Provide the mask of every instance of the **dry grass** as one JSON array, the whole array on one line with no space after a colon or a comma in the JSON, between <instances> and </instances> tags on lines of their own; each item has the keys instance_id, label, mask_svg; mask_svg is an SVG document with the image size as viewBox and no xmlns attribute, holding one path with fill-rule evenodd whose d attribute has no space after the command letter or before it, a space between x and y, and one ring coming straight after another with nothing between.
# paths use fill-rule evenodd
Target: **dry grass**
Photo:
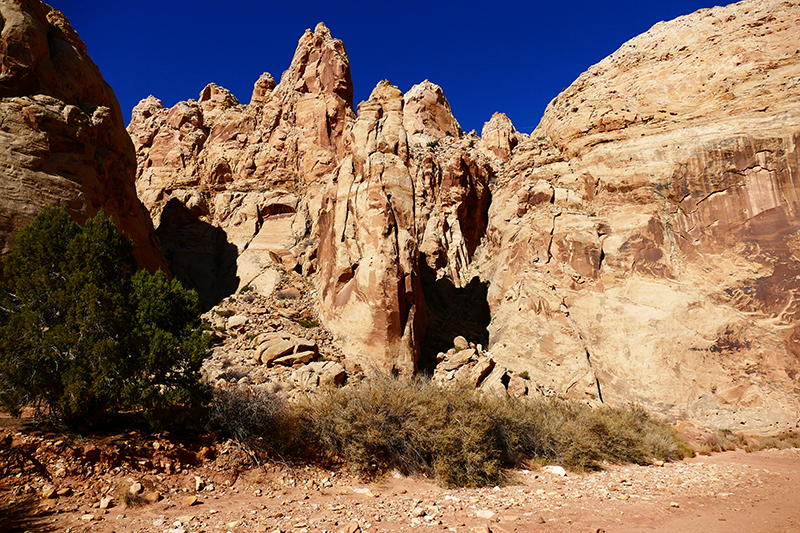
<instances>
[{"instance_id":1,"label":"dry grass","mask_svg":"<svg viewBox=\"0 0 800 533\"><path fill-rule=\"evenodd\" d=\"M235 439L255 458L269 453L302 460L343 462L356 474L369 479L394 468L407 475L425 475L445 486L486 486L503 482L505 470L533 461L542 464L558 464L574 470L600 469L603 462L647 464L656 459L677 460L691 452L670 426L638 407L594 409L579 403L556 399L494 399L470 390L443 389L422 379L400 381L387 376L374 376L357 386L314 396L299 404L284 404L269 394L240 391L224 391L217 396L215 421L219 429Z\"/></svg>"},{"instance_id":2,"label":"dry grass","mask_svg":"<svg viewBox=\"0 0 800 533\"><path fill-rule=\"evenodd\" d=\"M135 494L129 491L130 483L117 483L114 487L113 493L115 501L127 508L134 508L141 507L150 503L143 494Z\"/></svg>"},{"instance_id":3,"label":"dry grass","mask_svg":"<svg viewBox=\"0 0 800 533\"><path fill-rule=\"evenodd\" d=\"M216 390L209 416L209 427L234 440L242 450L257 464L271 455L280 455L291 449L293 439L287 433L285 425L292 424L295 417L287 408L285 402L275 395L264 390L234 387L234 388Z\"/></svg>"}]
</instances>

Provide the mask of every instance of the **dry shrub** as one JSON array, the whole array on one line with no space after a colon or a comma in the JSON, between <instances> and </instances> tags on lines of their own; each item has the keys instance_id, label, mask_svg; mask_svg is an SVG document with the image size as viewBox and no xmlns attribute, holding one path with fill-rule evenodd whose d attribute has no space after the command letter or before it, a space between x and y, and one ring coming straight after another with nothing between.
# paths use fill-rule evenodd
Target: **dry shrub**
<instances>
[{"instance_id":1,"label":"dry shrub","mask_svg":"<svg viewBox=\"0 0 800 533\"><path fill-rule=\"evenodd\" d=\"M308 427L313 427L313 447L343 459L354 472L367 476L393 467L406 474L425 473L446 486L485 486L503 481L503 468L517 466L530 459L545 463L557 463L576 470L597 469L602 462L647 464L654 459L671 460L682 458L690 451L668 424L653 417L640 407L593 409L580 403L556 399L490 399L475 391L443 389L422 379L401 381L385 376L374 376L356 387L340 390L311 401L305 408Z\"/></svg>"},{"instance_id":2,"label":"dry shrub","mask_svg":"<svg viewBox=\"0 0 800 533\"><path fill-rule=\"evenodd\" d=\"M210 410L208 424L209 428L217 431L236 442L239 447L258 464L270 454L279 456L291 449L293 442L288 429L295 418L284 401L274 394L260 388L242 387L232 387L215 390Z\"/></svg>"},{"instance_id":3,"label":"dry shrub","mask_svg":"<svg viewBox=\"0 0 800 533\"><path fill-rule=\"evenodd\" d=\"M353 388L343 389L310 400L302 407L308 426L313 428L313 446L325 453L343 459L354 473L368 477L395 468L406 475L423 474L436 478L444 486L481 486L498 482L502 475L503 457L491 417L487 417L479 396L466 391L441 389L422 379L400 381L384 375L376 375Z\"/></svg>"},{"instance_id":4,"label":"dry shrub","mask_svg":"<svg viewBox=\"0 0 800 533\"><path fill-rule=\"evenodd\" d=\"M686 456L690 451L671 426L662 420L656 418L640 407L594 409L584 404L553 398L553 399L493 400L491 410L502 428L505 441L505 448L510 464L520 464L522 460L533 458L540 462L558 464L577 470L592 470L600 468L601 462L648 464L654 459L675 460Z\"/></svg>"},{"instance_id":5,"label":"dry shrub","mask_svg":"<svg viewBox=\"0 0 800 533\"><path fill-rule=\"evenodd\" d=\"M740 435L738 435L729 430L719 430L712 432L716 440L716 444L713 448L713 451L717 452L722 451L731 451L740 448L744 448L746 444L744 438Z\"/></svg>"},{"instance_id":6,"label":"dry shrub","mask_svg":"<svg viewBox=\"0 0 800 533\"><path fill-rule=\"evenodd\" d=\"M766 449L781 449L796 448L800 447L800 435L789 432L785 432L775 436L763 437L740 437L742 440L741 448L748 452L754 452Z\"/></svg>"},{"instance_id":7,"label":"dry shrub","mask_svg":"<svg viewBox=\"0 0 800 533\"><path fill-rule=\"evenodd\" d=\"M124 507L131 508L141 507L150 503L143 494L135 494L129 491L130 484L122 483L121 482L115 484L113 491L114 499Z\"/></svg>"},{"instance_id":8,"label":"dry shrub","mask_svg":"<svg viewBox=\"0 0 800 533\"><path fill-rule=\"evenodd\" d=\"M562 465L573 470L599 469L603 462L647 464L654 459L675 460L692 452L667 423L652 416L640 407L593 409L580 403L557 399L492 399L473 390L444 389L423 379L400 380L384 375L375 375L357 385L313 396L298 404L285 404L273 394L261 390L236 388L217 391L212 418L215 427L235 440L256 460L268 454L303 460L343 462L357 475L370 479L394 468L407 475L427 475L445 486L486 486L503 482L505 468L515 467L530 461Z\"/></svg>"}]
</instances>

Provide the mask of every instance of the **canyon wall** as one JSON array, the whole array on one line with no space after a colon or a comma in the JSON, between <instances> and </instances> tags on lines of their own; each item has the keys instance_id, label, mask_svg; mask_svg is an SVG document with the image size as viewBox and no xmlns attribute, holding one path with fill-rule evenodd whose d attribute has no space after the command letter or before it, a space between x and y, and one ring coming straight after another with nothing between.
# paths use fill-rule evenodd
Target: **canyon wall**
<instances>
[{"instance_id":1,"label":"canyon wall","mask_svg":"<svg viewBox=\"0 0 800 533\"><path fill-rule=\"evenodd\" d=\"M433 280L447 276L456 286L468 283L470 260L486 227L490 194L488 184L493 175L491 162L477 147L478 136L464 136L441 89L427 80L404 94L386 81L378 84L368 101L360 104L357 120L353 107L350 68L344 45L322 24L302 36L290 66L277 85L267 72L256 82L250 103L242 105L226 90L211 83L198 97L167 109L153 96L136 105L128 130L136 147L138 162L137 191L152 216L172 271L178 278L198 290L207 306L246 286L268 296L286 271L299 271L315 282L322 321L338 338L346 355L363 366L405 375L416 373L422 349L426 316L420 268L425 262Z\"/></svg>"},{"instance_id":2,"label":"canyon wall","mask_svg":"<svg viewBox=\"0 0 800 533\"><path fill-rule=\"evenodd\" d=\"M200 292L208 306L245 287L270 295L288 270L299 272L314 286L320 320L336 337L346 357L362 366L404 375L431 369L446 383L466 374L473 384L498 394L570 396L597 405L635 402L672 417L749 432L775 432L797 426L800 398L797 300L800 260L797 175L800 170L800 5L789 2L754 0L698 12L655 26L591 68L553 100L532 135L517 132L506 115L495 114L478 135L462 131L440 87L425 80L405 93L382 81L355 113L349 61L344 46L321 24L301 38L294 58L278 84L266 73L256 81L250 103L241 105L228 91L211 83L197 97L166 109L152 96L136 106L128 129L137 149L137 191L152 217L173 272Z\"/></svg>"},{"instance_id":3,"label":"canyon wall","mask_svg":"<svg viewBox=\"0 0 800 533\"><path fill-rule=\"evenodd\" d=\"M800 284L798 194L800 119L800 6L789 2L750 1L697 12L653 27L589 69L552 101L531 138L515 147L495 188L485 249L481 250L481 275L489 284L491 351L499 363L528 372L539 385L569 396L616 404L636 402L672 416L694 419L712 426L754 431L787 429L798 424L800 384L800 328L797 293Z\"/></svg>"},{"instance_id":4,"label":"canyon wall","mask_svg":"<svg viewBox=\"0 0 800 533\"><path fill-rule=\"evenodd\" d=\"M13 244L14 235L47 205L63 205L81 222L103 209L134 242L136 255L140 265L152 270L166 267L155 237L151 220L137 198L134 184L136 165L134 149L126 132L118 101L87 53L85 45L62 13L37 0L0 2L0 253L7 253Z\"/></svg>"}]
</instances>

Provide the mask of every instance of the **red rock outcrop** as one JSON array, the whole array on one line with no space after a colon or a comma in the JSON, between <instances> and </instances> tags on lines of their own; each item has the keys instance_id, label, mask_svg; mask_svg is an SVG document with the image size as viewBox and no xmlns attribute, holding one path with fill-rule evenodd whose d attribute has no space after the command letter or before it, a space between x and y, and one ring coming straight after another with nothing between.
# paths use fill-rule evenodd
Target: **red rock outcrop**
<instances>
[{"instance_id":1,"label":"red rock outcrop","mask_svg":"<svg viewBox=\"0 0 800 533\"><path fill-rule=\"evenodd\" d=\"M86 47L63 14L38 0L0 2L0 174L0 252L6 253L13 244L14 235L47 205L63 205L81 222L103 209L134 242L136 255L141 265L151 270L166 267L154 237L151 220L137 198L134 186L136 163L134 149L125 131L123 118L116 98L87 53Z\"/></svg>"},{"instance_id":2,"label":"red rock outcrop","mask_svg":"<svg viewBox=\"0 0 800 533\"><path fill-rule=\"evenodd\" d=\"M137 190L158 228L158 235L178 277L197 288L208 305L239 287L249 285L268 294L276 285L282 268L293 269L299 262L307 267L304 254L310 229L306 198L313 203L324 183L319 179L334 169L344 155L344 138L355 118L349 62L342 42L334 38L322 23L313 32L305 31L290 66L277 86L270 74L264 73L255 83L250 104L243 105L227 90L212 83L202 90L197 101L189 100L166 110L158 99L149 96L135 107L128 130L136 147L138 162Z\"/></svg>"},{"instance_id":3,"label":"red rock outcrop","mask_svg":"<svg viewBox=\"0 0 800 533\"><path fill-rule=\"evenodd\" d=\"M638 402L670 415L698 420L712 426L765 432L796 426L800 409L800 364L798 306L800 266L796 235L800 227L797 174L800 170L800 86L796 83L800 72L800 5L770 0L750 1L701 11L654 27L590 69L552 101L531 138L514 149L495 190L482 264L492 310L491 352L499 364L528 371L534 381L561 394L615 403Z\"/></svg>"},{"instance_id":4,"label":"red rock outcrop","mask_svg":"<svg viewBox=\"0 0 800 533\"><path fill-rule=\"evenodd\" d=\"M266 73L255 84L250 104L242 105L224 89L210 84L196 101L182 102L168 111L153 97L137 105L130 128L139 159L138 191L156 221L166 250L192 278L213 286L227 268L234 288L247 284L268 294L288 269L301 271L315 282L322 321L336 335L347 357L366 366L405 375L416 372L428 351L475 327L469 309L486 289L488 339L465 338L481 356L479 378L466 376L488 390L519 395L545 393L615 404L634 401L668 415L749 431L775 431L800 423L800 371L797 292L800 288L798 192L793 180L800 169L799 7L775 0L753 0L660 23L584 73L550 104L539 126L530 136L517 132L505 115L495 114L479 136L462 132L441 89L426 80L406 93L383 81L354 114L348 61L344 48L322 25L302 36L292 64L278 84Z\"/></svg>"},{"instance_id":5,"label":"red rock outcrop","mask_svg":"<svg viewBox=\"0 0 800 533\"><path fill-rule=\"evenodd\" d=\"M436 141L446 136L455 137L460 137L462 133L461 128L453 113L441 87L425 79L422 83L414 85L404 96L404 128L411 139L420 144Z\"/></svg>"},{"instance_id":6,"label":"red rock outcrop","mask_svg":"<svg viewBox=\"0 0 800 533\"><path fill-rule=\"evenodd\" d=\"M319 221L320 243L316 261L319 270L317 281L321 294L321 312L327 326L341 339L343 351L363 366L408 376L417 371L431 310L422 293L435 291L434 280L446 278L456 287L463 287L470 279L471 258L484 231L490 198L488 184L493 174L489 161L471 145L476 140L463 137L440 87L426 81L404 94L386 81L377 85L368 101L360 104L358 116L347 144L349 154L331 177ZM423 265L430 270L429 276L422 271Z\"/></svg>"},{"instance_id":7,"label":"red rock outcrop","mask_svg":"<svg viewBox=\"0 0 800 533\"><path fill-rule=\"evenodd\" d=\"M406 133L403 127L403 93L386 82L382 82L373 91L369 100L358 105L359 117L353 127L350 143L352 153L346 157L331 180L331 186L323 204L323 214L319 221L320 235L318 284L321 290L321 310L325 322L344 342L343 351L353 355L364 366L373 366L398 374L412 375L415 371L420 349L424 309L418 271L419 256L416 230L414 184L408 167L409 151Z\"/></svg>"},{"instance_id":8,"label":"red rock outcrop","mask_svg":"<svg viewBox=\"0 0 800 533\"><path fill-rule=\"evenodd\" d=\"M176 275L199 289L209 306L223 296L247 285L267 295L274 290L286 269L313 274L319 288L320 312L326 326L338 336L346 355L365 366L406 375L415 373L423 343L426 312L420 274L421 261L430 269L432 279L448 278L459 288L470 281L471 258L485 230L490 196L488 185L493 172L489 160L475 147L478 138L464 136L440 87L426 81L404 94L386 82L378 85L369 101L360 104L358 121L352 109L352 85L345 48L322 23L302 37L291 65L277 86L267 73L256 82L250 104L242 105L226 90L211 83L196 101L181 102L168 111L152 96L137 104L129 128L139 159L138 191L158 227L159 236Z\"/></svg>"}]
</instances>

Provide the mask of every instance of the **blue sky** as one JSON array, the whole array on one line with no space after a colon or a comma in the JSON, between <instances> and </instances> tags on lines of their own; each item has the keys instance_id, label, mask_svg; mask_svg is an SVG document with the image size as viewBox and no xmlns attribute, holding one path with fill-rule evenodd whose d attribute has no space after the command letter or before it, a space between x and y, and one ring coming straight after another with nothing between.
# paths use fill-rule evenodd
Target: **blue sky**
<instances>
[{"instance_id":1,"label":"blue sky","mask_svg":"<svg viewBox=\"0 0 800 533\"><path fill-rule=\"evenodd\" d=\"M183 0L48 0L52 6L64 12L87 45L89 53L117 95L127 122L133 105L152 93L168 106L196 96L211 81L231 90L244 103L249 102L252 86L262 72L271 72L277 81L288 66L302 32L323 20L336 38L342 39L350 56L356 103L365 99L380 80L387 79L404 91L426 78L442 87L463 129L479 131L495 110L505 112L520 131L529 132L537 125L548 102L583 71L659 21L668 20L718 3L700 0L648 0L603 2L576 0L539 2L473 1L445 2L406 0L402 2L342 2L307 0L284 0L280 2Z\"/></svg>"}]
</instances>

